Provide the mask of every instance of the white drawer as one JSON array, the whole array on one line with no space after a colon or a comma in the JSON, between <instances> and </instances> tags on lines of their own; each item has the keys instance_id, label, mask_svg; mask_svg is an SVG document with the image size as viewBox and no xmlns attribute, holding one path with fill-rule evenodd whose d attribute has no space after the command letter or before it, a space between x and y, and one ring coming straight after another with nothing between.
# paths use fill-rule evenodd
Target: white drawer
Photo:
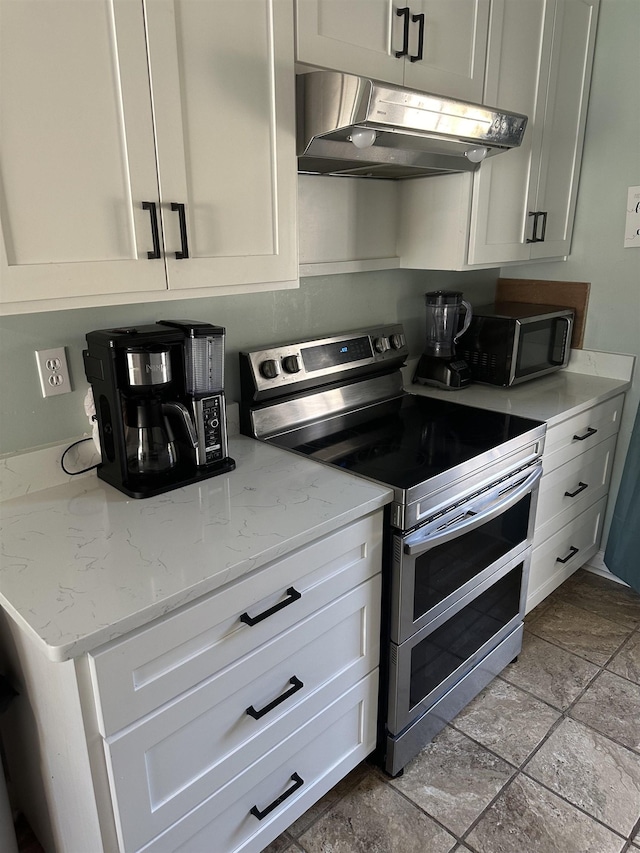
<instances>
[{"instance_id":1,"label":"white drawer","mask_svg":"<svg viewBox=\"0 0 640 853\"><path fill-rule=\"evenodd\" d=\"M341 779L374 749L376 740L378 674L376 670L337 699L327 704L312 718L281 742L277 748L269 752L179 821L143 848L146 853L165 853L169 851L231 853L258 853ZM274 802L284 797L283 801L260 819L251 810L265 812Z\"/></svg>"},{"instance_id":2,"label":"white drawer","mask_svg":"<svg viewBox=\"0 0 640 853\"><path fill-rule=\"evenodd\" d=\"M224 589L183 608L120 640L114 641L88 657L96 701L99 730L106 737L173 699L381 570L382 513L377 514L354 523L261 569ZM247 613L253 618L283 603L285 606L252 626L240 620Z\"/></svg>"},{"instance_id":3,"label":"white drawer","mask_svg":"<svg viewBox=\"0 0 640 853\"><path fill-rule=\"evenodd\" d=\"M536 530L547 524L551 525L544 533L546 539L593 503L606 495L608 491L617 437L613 435L556 469L544 474L540 486L536 517Z\"/></svg>"},{"instance_id":4,"label":"white drawer","mask_svg":"<svg viewBox=\"0 0 640 853\"><path fill-rule=\"evenodd\" d=\"M591 557L598 549L602 531L606 501L604 497L568 523L552 536L547 539L537 531L534 536L534 548L531 561L526 608L527 612L539 603Z\"/></svg>"},{"instance_id":5,"label":"white drawer","mask_svg":"<svg viewBox=\"0 0 640 853\"><path fill-rule=\"evenodd\" d=\"M378 665L379 653L381 580L378 575L285 632L140 723L107 740L105 747L119 829L126 850L136 850L204 801L373 670ZM256 720L248 709L261 713L273 706Z\"/></svg>"},{"instance_id":6,"label":"white drawer","mask_svg":"<svg viewBox=\"0 0 640 853\"><path fill-rule=\"evenodd\" d=\"M544 470L550 470L566 462L591 448L591 447L618 432L625 394L621 394L548 429L546 435L543 462Z\"/></svg>"}]
</instances>

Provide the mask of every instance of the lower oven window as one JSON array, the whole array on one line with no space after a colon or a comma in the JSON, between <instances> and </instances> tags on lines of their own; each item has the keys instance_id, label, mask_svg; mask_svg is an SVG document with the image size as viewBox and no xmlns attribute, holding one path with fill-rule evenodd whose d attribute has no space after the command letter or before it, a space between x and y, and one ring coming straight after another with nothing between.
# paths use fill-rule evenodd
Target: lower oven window
<instances>
[{"instance_id":1,"label":"lower oven window","mask_svg":"<svg viewBox=\"0 0 640 853\"><path fill-rule=\"evenodd\" d=\"M468 661L469 666L476 664L472 656L519 613L523 572L524 565L520 563L507 574L473 600L414 647L411 653L410 707L414 707L463 664Z\"/></svg>"},{"instance_id":2,"label":"lower oven window","mask_svg":"<svg viewBox=\"0 0 640 853\"><path fill-rule=\"evenodd\" d=\"M503 556L513 548L527 539L531 501L530 493L509 509L494 519L467 533L435 546L416 558L413 615L415 621L437 604Z\"/></svg>"}]
</instances>

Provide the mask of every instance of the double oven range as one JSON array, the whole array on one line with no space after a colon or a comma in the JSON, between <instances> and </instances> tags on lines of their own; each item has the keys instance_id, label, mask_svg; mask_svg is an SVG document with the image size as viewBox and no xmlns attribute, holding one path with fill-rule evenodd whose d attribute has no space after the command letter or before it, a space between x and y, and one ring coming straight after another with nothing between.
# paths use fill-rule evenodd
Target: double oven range
<instances>
[{"instance_id":1,"label":"double oven range","mask_svg":"<svg viewBox=\"0 0 640 853\"><path fill-rule=\"evenodd\" d=\"M378 759L388 773L396 776L414 755L520 652L533 527L546 425L531 420L405 392L400 368L409 356L402 325L395 324L241 354L241 431L247 434L392 488L395 496L385 516Z\"/></svg>"}]
</instances>

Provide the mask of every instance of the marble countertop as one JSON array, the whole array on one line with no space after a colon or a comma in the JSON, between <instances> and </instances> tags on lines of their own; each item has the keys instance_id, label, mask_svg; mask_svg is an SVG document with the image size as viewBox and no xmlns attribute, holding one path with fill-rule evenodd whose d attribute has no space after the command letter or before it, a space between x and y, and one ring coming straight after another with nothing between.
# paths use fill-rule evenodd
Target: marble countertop
<instances>
[{"instance_id":1,"label":"marble countertop","mask_svg":"<svg viewBox=\"0 0 640 853\"><path fill-rule=\"evenodd\" d=\"M1 557L0 568L0 604L51 660L60 661L76 657L208 593L273 560L387 504L392 498L392 490L242 436L230 440L230 453L237 463L236 471L154 497L135 501L93 476L17 497L0 504Z\"/></svg>"},{"instance_id":2,"label":"marble countertop","mask_svg":"<svg viewBox=\"0 0 640 853\"><path fill-rule=\"evenodd\" d=\"M634 356L618 356L622 368L617 376L598 375L594 372L585 373L567 369L507 388L476 384L452 391L410 383L404 386L412 393L543 421L550 427L627 390L630 386L630 378L634 362ZM609 354L599 354L610 358Z\"/></svg>"}]
</instances>

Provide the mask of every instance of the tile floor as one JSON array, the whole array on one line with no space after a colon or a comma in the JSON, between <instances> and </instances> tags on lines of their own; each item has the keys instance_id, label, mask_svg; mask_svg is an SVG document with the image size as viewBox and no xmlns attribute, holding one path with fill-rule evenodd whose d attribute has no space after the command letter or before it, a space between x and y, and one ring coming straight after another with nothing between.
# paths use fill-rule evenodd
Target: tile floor
<instances>
[{"instance_id":1,"label":"tile floor","mask_svg":"<svg viewBox=\"0 0 640 853\"><path fill-rule=\"evenodd\" d=\"M517 662L510 665L405 768L404 775L392 780L376 768L364 762L266 849L266 853L466 853L640 853L640 596L625 587L580 569L526 618L523 650Z\"/></svg>"}]
</instances>

